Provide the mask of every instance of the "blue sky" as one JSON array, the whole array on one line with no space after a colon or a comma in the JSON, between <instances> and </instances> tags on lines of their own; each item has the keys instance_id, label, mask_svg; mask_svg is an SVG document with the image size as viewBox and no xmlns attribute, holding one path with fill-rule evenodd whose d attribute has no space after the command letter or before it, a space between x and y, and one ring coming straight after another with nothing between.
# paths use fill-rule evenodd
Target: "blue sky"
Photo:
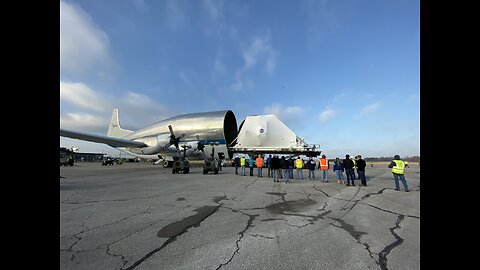
<instances>
[{"instance_id":1,"label":"blue sky","mask_svg":"<svg viewBox=\"0 0 480 270\"><path fill-rule=\"evenodd\" d=\"M60 5L60 127L98 134L106 134L113 109L119 107L121 127L134 130L178 114L231 109L236 116L238 124L249 115L273 113L308 143L320 144L323 152L329 158L360 154L365 157L394 156L411 156L420 154L420 6L419 0L259 0L255 1L239 0L131 0L81 1L61 0ZM91 143L60 137L60 146L77 147L83 152L103 152L118 156L119 151L103 144Z\"/></svg>"}]
</instances>

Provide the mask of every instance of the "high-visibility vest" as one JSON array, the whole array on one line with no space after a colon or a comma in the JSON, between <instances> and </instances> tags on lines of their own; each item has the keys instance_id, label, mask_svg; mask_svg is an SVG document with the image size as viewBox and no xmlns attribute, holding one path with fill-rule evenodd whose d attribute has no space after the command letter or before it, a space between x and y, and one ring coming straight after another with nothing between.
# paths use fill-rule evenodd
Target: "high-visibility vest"
<instances>
[{"instance_id":1,"label":"high-visibility vest","mask_svg":"<svg viewBox=\"0 0 480 270\"><path fill-rule=\"evenodd\" d=\"M325 158L321 158L320 161L320 166L321 170L328 170L328 160Z\"/></svg>"},{"instance_id":2,"label":"high-visibility vest","mask_svg":"<svg viewBox=\"0 0 480 270\"><path fill-rule=\"evenodd\" d=\"M351 160L353 161L353 169L357 168L356 167L356 160L355 159Z\"/></svg>"},{"instance_id":3,"label":"high-visibility vest","mask_svg":"<svg viewBox=\"0 0 480 270\"><path fill-rule=\"evenodd\" d=\"M240 164L241 166L245 166L245 158L242 157L240 160Z\"/></svg>"},{"instance_id":4,"label":"high-visibility vest","mask_svg":"<svg viewBox=\"0 0 480 270\"><path fill-rule=\"evenodd\" d=\"M303 161L301 159L297 159L296 161L295 159L295 165L297 169L299 169L303 168Z\"/></svg>"},{"instance_id":5,"label":"high-visibility vest","mask_svg":"<svg viewBox=\"0 0 480 270\"><path fill-rule=\"evenodd\" d=\"M256 164L257 168L259 168L263 167L263 159L260 157L259 156L256 160Z\"/></svg>"},{"instance_id":6,"label":"high-visibility vest","mask_svg":"<svg viewBox=\"0 0 480 270\"><path fill-rule=\"evenodd\" d=\"M393 163L394 161L396 165L392 167L392 172L396 174L404 174L405 164L402 160L393 160Z\"/></svg>"}]
</instances>

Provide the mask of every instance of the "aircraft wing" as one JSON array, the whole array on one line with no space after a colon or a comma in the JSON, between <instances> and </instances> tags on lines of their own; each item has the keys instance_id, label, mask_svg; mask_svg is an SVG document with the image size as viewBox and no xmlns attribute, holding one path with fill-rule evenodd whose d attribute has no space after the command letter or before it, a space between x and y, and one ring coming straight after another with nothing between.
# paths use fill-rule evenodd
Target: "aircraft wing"
<instances>
[{"instance_id":1,"label":"aircraft wing","mask_svg":"<svg viewBox=\"0 0 480 270\"><path fill-rule=\"evenodd\" d=\"M145 143L131 140L101 135L91 134L75 131L60 129L60 136L88 141L107 144L113 147L119 147L138 148L149 147Z\"/></svg>"}]
</instances>

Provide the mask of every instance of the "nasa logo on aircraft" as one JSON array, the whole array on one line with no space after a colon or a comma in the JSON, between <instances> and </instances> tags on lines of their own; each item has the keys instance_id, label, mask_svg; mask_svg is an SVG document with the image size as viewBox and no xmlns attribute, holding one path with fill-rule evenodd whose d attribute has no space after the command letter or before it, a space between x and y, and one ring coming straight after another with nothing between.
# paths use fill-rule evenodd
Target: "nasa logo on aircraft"
<instances>
[{"instance_id":1,"label":"nasa logo on aircraft","mask_svg":"<svg viewBox=\"0 0 480 270\"><path fill-rule=\"evenodd\" d=\"M260 133L264 133L264 129L262 127L259 131Z\"/></svg>"}]
</instances>

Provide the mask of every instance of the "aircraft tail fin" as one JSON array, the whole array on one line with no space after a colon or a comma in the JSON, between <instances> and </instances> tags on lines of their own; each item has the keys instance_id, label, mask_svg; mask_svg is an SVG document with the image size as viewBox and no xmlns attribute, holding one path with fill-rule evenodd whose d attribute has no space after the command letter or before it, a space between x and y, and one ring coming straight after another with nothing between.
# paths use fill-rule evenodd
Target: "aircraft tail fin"
<instances>
[{"instance_id":1,"label":"aircraft tail fin","mask_svg":"<svg viewBox=\"0 0 480 270\"><path fill-rule=\"evenodd\" d=\"M118 138L122 138L134 132L134 131L127 130L122 128L121 127L119 122L118 109L113 109L112 117L111 120L107 134L107 136Z\"/></svg>"}]
</instances>

